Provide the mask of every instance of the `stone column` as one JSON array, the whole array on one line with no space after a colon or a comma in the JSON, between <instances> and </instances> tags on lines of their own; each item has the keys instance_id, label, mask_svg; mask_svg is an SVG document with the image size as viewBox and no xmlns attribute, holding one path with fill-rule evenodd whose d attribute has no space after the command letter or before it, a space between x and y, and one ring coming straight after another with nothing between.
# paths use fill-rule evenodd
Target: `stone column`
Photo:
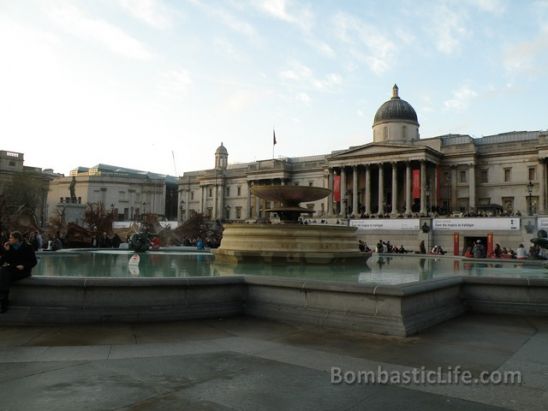
<instances>
[{"instance_id":1,"label":"stone column","mask_svg":"<svg viewBox=\"0 0 548 411\"><path fill-rule=\"evenodd\" d=\"M432 203L433 207L436 207L436 211L439 205L438 202L439 195L438 190L440 185L438 179L439 181L438 169L439 165L435 164L437 165L434 165L434 180L432 192L434 193L433 196Z\"/></svg>"},{"instance_id":2,"label":"stone column","mask_svg":"<svg viewBox=\"0 0 548 411\"><path fill-rule=\"evenodd\" d=\"M259 197L255 196L255 218L257 218L257 220L260 216L260 201Z\"/></svg>"},{"instance_id":3,"label":"stone column","mask_svg":"<svg viewBox=\"0 0 548 411\"><path fill-rule=\"evenodd\" d=\"M191 189L189 184L189 188L186 192L185 201L185 220L189 220L188 219L190 216L190 205Z\"/></svg>"},{"instance_id":4,"label":"stone column","mask_svg":"<svg viewBox=\"0 0 548 411\"><path fill-rule=\"evenodd\" d=\"M456 166L452 166L451 169L451 207L454 213L457 211L457 170Z\"/></svg>"},{"instance_id":5,"label":"stone column","mask_svg":"<svg viewBox=\"0 0 548 411\"><path fill-rule=\"evenodd\" d=\"M341 197L340 195L341 201L341 205L339 215L345 218L346 214L346 175L345 168L341 166L341 174L340 185Z\"/></svg>"},{"instance_id":6,"label":"stone column","mask_svg":"<svg viewBox=\"0 0 548 411\"><path fill-rule=\"evenodd\" d=\"M392 194L391 198L392 204L392 209L391 213L394 217L398 214L397 203L398 197L397 193L398 189L397 184L397 162L393 162L392 165Z\"/></svg>"},{"instance_id":7,"label":"stone column","mask_svg":"<svg viewBox=\"0 0 548 411\"><path fill-rule=\"evenodd\" d=\"M378 213L379 215L384 214L384 208L383 210L384 200L384 184L383 167L383 163L380 163L379 165L378 186L379 184L378 191Z\"/></svg>"},{"instance_id":8,"label":"stone column","mask_svg":"<svg viewBox=\"0 0 548 411\"><path fill-rule=\"evenodd\" d=\"M218 218L218 213L217 215L218 209L217 211L218 205L218 185L214 185L213 194L213 206L212 219L214 219L214 220Z\"/></svg>"},{"instance_id":9,"label":"stone column","mask_svg":"<svg viewBox=\"0 0 548 411\"><path fill-rule=\"evenodd\" d=\"M475 166L473 163L469 165L469 207L470 211L471 211L475 210L476 206L476 191L475 170Z\"/></svg>"},{"instance_id":10,"label":"stone column","mask_svg":"<svg viewBox=\"0 0 548 411\"><path fill-rule=\"evenodd\" d=\"M353 170L352 201L352 214L355 218L359 218L358 203L358 177L357 166L353 166Z\"/></svg>"},{"instance_id":11,"label":"stone column","mask_svg":"<svg viewBox=\"0 0 548 411\"><path fill-rule=\"evenodd\" d=\"M334 195L333 197L334 183L334 172L332 168L329 168L328 183L328 187L331 191L329 195L328 196L327 213L329 216L333 215L333 201Z\"/></svg>"},{"instance_id":12,"label":"stone column","mask_svg":"<svg viewBox=\"0 0 548 411\"><path fill-rule=\"evenodd\" d=\"M250 182L248 182L247 187L248 189L246 207L247 207L246 214L246 218L249 219L251 218L251 191L252 183Z\"/></svg>"},{"instance_id":13,"label":"stone column","mask_svg":"<svg viewBox=\"0 0 548 411\"><path fill-rule=\"evenodd\" d=\"M546 179L546 166L545 159L541 159L539 163L539 171L538 175L539 185L539 197L537 209L537 214L541 215L545 213Z\"/></svg>"},{"instance_id":14,"label":"stone column","mask_svg":"<svg viewBox=\"0 0 548 411\"><path fill-rule=\"evenodd\" d=\"M205 186L201 186L200 189L200 213L204 214L204 196Z\"/></svg>"},{"instance_id":15,"label":"stone column","mask_svg":"<svg viewBox=\"0 0 548 411\"><path fill-rule=\"evenodd\" d=\"M371 213L371 167L370 165L366 165L365 176L365 184L364 188L365 194L365 214L370 215Z\"/></svg>"},{"instance_id":16,"label":"stone column","mask_svg":"<svg viewBox=\"0 0 548 411\"><path fill-rule=\"evenodd\" d=\"M221 182L219 190L219 218L220 218L222 222L225 218L226 213L225 204L225 193L226 187L224 183L224 180L221 180Z\"/></svg>"},{"instance_id":17,"label":"stone column","mask_svg":"<svg viewBox=\"0 0 548 411\"><path fill-rule=\"evenodd\" d=\"M425 160L421 160L420 165L420 182L421 186L420 201L420 214L425 215L426 215L427 211L426 202L426 184L427 180L426 171L426 162Z\"/></svg>"},{"instance_id":18,"label":"stone column","mask_svg":"<svg viewBox=\"0 0 548 411\"><path fill-rule=\"evenodd\" d=\"M411 179L412 181L411 172L411 162L407 160L406 167L406 185L405 189L406 191L406 208L405 212L407 215L412 214L411 201L412 203L412 194Z\"/></svg>"}]
</instances>

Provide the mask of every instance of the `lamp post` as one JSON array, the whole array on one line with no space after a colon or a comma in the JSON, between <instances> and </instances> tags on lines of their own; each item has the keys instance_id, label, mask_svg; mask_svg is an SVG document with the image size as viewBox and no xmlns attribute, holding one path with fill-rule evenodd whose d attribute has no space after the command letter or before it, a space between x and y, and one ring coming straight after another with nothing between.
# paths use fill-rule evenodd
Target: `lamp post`
<instances>
[{"instance_id":1,"label":"lamp post","mask_svg":"<svg viewBox=\"0 0 548 411\"><path fill-rule=\"evenodd\" d=\"M534 188L532 181L529 181L528 185L527 186L529 200L528 209L528 215L531 216L532 216L532 196L533 186Z\"/></svg>"}]
</instances>

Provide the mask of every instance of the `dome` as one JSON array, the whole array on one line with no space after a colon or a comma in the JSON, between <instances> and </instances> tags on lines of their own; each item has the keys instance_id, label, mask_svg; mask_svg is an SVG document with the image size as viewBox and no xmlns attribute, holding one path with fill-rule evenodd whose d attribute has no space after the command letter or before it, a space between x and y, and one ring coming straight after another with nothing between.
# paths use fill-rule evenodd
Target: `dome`
<instances>
[{"instance_id":1,"label":"dome","mask_svg":"<svg viewBox=\"0 0 548 411\"><path fill-rule=\"evenodd\" d=\"M393 95L391 99L382 104L375 114L373 127L374 126L379 123L391 121L408 121L418 125L418 120L416 112L410 104L398 96L398 89L397 85L394 85L393 90Z\"/></svg>"},{"instance_id":2,"label":"dome","mask_svg":"<svg viewBox=\"0 0 548 411\"><path fill-rule=\"evenodd\" d=\"M218 154L228 155L228 152L226 148L224 147L222 141L221 144L216 150L215 152L216 156Z\"/></svg>"}]
</instances>

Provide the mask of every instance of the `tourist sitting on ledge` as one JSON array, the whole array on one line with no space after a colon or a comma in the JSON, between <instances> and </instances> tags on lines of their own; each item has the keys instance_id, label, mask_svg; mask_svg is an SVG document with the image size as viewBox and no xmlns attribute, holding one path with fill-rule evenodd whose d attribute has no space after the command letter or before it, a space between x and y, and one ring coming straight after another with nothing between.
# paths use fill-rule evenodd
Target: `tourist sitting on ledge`
<instances>
[{"instance_id":1,"label":"tourist sitting on ledge","mask_svg":"<svg viewBox=\"0 0 548 411\"><path fill-rule=\"evenodd\" d=\"M473 256L472 251L472 247L468 246L465 251L463 255L464 257L468 258L472 258Z\"/></svg>"},{"instance_id":2,"label":"tourist sitting on ledge","mask_svg":"<svg viewBox=\"0 0 548 411\"><path fill-rule=\"evenodd\" d=\"M437 245L436 245L432 248L431 253L431 254L436 255L444 255L446 253L442 248L441 246Z\"/></svg>"},{"instance_id":3,"label":"tourist sitting on ledge","mask_svg":"<svg viewBox=\"0 0 548 411\"><path fill-rule=\"evenodd\" d=\"M527 258L528 257L527 252L523 244L520 244L516 251L516 258L522 260Z\"/></svg>"},{"instance_id":4,"label":"tourist sitting on ledge","mask_svg":"<svg viewBox=\"0 0 548 411\"><path fill-rule=\"evenodd\" d=\"M199 250L204 250L205 248L205 247L204 243L202 239L198 239L196 242L196 249Z\"/></svg>"}]
</instances>

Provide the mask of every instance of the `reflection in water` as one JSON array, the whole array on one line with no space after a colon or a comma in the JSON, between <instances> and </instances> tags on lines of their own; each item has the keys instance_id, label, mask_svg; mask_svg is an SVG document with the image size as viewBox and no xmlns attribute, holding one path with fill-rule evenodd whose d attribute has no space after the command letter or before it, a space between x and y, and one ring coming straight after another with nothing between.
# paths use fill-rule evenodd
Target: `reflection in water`
<instances>
[{"instance_id":1,"label":"reflection in water","mask_svg":"<svg viewBox=\"0 0 548 411\"><path fill-rule=\"evenodd\" d=\"M374 254L368 261L350 264L287 264L243 263L236 265L216 263L213 256L206 253L184 252L151 252L139 254L139 261L130 262L133 252L80 252L44 253L40 255L39 262L33 271L33 275L40 276L93 277L185 277L241 275L275 276L310 280L339 281L354 283L398 284L459 275L490 277L525 277L548 278L548 272L543 266L524 262L509 263L462 260L405 255L382 255Z\"/></svg>"}]
</instances>

